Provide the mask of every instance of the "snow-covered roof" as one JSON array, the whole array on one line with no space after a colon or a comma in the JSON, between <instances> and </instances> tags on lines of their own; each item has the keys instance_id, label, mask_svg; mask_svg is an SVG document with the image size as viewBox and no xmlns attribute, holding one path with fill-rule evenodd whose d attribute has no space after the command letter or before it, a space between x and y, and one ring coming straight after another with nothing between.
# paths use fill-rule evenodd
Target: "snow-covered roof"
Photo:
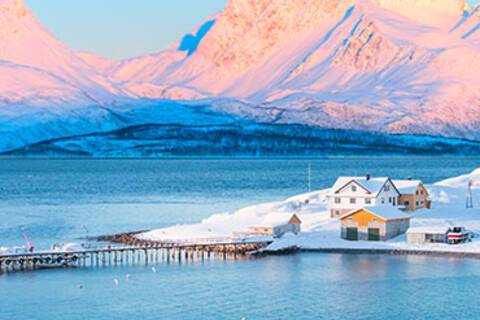
<instances>
[{"instance_id":1,"label":"snow-covered roof","mask_svg":"<svg viewBox=\"0 0 480 320\"><path fill-rule=\"evenodd\" d=\"M257 226L275 227L284 225L289 224L291 219L295 217L298 219L298 217L294 214L292 214L275 212L273 213L269 213L263 220L260 224L255 225L253 225L259 227Z\"/></svg>"},{"instance_id":2,"label":"snow-covered roof","mask_svg":"<svg viewBox=\"0 0 480 320\"><path fill-rule=\"evenodd\" d=\"M361 210L365 210L370 212L375 215L386 220L391 220L411 218L412 217L405 212L400 210L396 207L388 205L381 205L377 206L359 208L355 209L341 216L340 219L345 218Z\"/></svg>"},{"instance_id":3,"label":"snow-covered roof","mask_svg":"<svg viewBox=\"0 0 480 320\"><path fill-rule=\"evenodd\" d=\"M368 180L366 176L360 177L352 177L344 176L338 178L333 187L332 190L334 193L340 190L350 182L355 181L366 189L373 194L378 194L381 190L384 185L389 178L387 177L381 177L369 178Z\"/></svg>"},{"instance_id":4,"label":"snow-covered roof","mask_svg":"<svg viewBox=\"0 0 480 320\"><path fill-rule=\"evenodd\" d=\"M395 185L402 195L403 194L411 194L415 193L418 187L423 182L420 180L393 180L394 185Z\"/></svg>"},{"instance_id":5,"label":"snow-covered roof","mask_svg":"<svg viewBox=\"0 0 480 320\"><path fill-rule=\"evenodd\" d=\"M416 227L412 228L412 227L407 230L407 234L444 234L448 231L449 227L445 226L425 226L421 227Z\"/></svg>"}]
</instances>

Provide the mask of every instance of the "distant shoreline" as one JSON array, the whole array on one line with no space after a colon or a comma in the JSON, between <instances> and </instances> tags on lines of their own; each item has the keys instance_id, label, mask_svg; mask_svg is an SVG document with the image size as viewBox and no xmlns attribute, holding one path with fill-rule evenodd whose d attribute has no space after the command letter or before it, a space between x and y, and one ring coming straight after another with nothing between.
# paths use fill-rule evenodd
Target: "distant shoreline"
<instances>
[{"instance_id":1,"label":"distant shoreline","mask_svg":"<svg viewBox=\"0 0 480 320\"><path fill-rule=\"evenodd\" d=\"M354 248L311 248L287 247L287 248L276 250L262 250L254 254L257 255L263 255L268 256L283 255L301 253L315 253L342 254L374 255L400 255L404 256L407 255L418 256L439 257L462 258L469 258L480 259L480 252L445 251L437 250L425 250L403 249L392 249L388 248L380 249Z\"/></svg>"},{"instance_id":2,"label":"distant shoreline","mask_svg":"<svg viewBox=\"0 0 480 320\"><path fill-rule=\"evenodd\" d=\"M405 159L418 160L435 160L439 159L450 160L460 159L465 160L480 160L480 156L464 155L447 155L443 156L439 155L418 155L407 154L403 155L368 156L363 157L359 156L340 155L336 156L304 156L304 157L295 155L289 156L203 156L176 156L154 157L76 157L32 156L18 157L0 156L0 161L9 161L52 160L57 161L66 160L70 160L74 161L79 160L86 160L90 161L103 160L109 160L113 161L118 160L129 160L133 161L148 160L157 160L161 161L166 160L196 160L200 161L217 160L236 160L240 161L265 160L300 160L383 160L400 161Z\"/></svg>"}]
</instances>

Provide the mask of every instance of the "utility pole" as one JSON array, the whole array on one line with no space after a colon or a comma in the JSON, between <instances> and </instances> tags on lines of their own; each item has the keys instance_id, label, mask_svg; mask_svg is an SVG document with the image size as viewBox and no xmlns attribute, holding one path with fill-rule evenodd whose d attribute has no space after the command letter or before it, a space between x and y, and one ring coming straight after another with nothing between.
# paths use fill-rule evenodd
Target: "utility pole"
<instances>
[{"instance_id":1,"label":"utility pole","mask_svg":"<svg viewBox=\"0 0 480 320\"><path fill-rule=\"evenodd\" d=\"M85 226L87 225L83 225L83 229L84 229L86 233L86 238L88 242L89 239L89 231L87 227Z\"/></svg>"},{"instance_id":2,"label":"utility pole","mask_svg":"<svg viewBox=\"0 0 480 320\"><path fill-rule=\"evenodd\" d=\"M310 193L312 190L312 174L311 165L311 161L309 161L308 164L307 174L308 180L308 192Z\"/></svg>"},{"instance_id":3,"label":"utility pole","mask_svg":"<svg viewBox=\"0 0 480 320\"><path fill-rule=\"evenodd\" d=\"M466 208L469 209L473 208L473 194L472 190L473 182L472 180L469 180L468 185L467 197L466 204Z\"/></svg>"}]
</instances>

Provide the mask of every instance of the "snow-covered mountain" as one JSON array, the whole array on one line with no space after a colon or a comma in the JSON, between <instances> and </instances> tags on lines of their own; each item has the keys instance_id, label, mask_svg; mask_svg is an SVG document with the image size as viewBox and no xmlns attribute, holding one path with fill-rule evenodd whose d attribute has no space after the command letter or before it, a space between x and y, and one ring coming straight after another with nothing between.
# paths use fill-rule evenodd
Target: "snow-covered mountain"
<instances>
[{"instance_id":1,"label":"snow-covered mountain","mask_svg":"<svg viewBox=\"0 0 480 320\"><path fill-rule=\"evenodd\" d=\"M26 7L21 0L0 0L0 104L17 104L33 106L78 105L100 105L112 103L122 95L122 89L112 82L104 75L90 66L48 32Z\"/></svg>"},{"instance_id":2,"label":"snow-covered mountain","mask_svg":"<svg viewBox=\"0 0 480 320\"><path fill-rule=\"evenodd\" d=\"M270 125L302 125L328 129L361 130L375 132L443 136L480 140L480 6L470 7L461 0L230 0L223 11L206 19L202 25L160 53L119 61L110 61L86 52L72 52L46 30L20 0L0 0L0 122L9 121L9 125L0 129L11 137L21 134L20 141L0 139L0 150L9 150L45 140L96 133L144 124L163 124L165 113L156 109L144 118L129 116L136 105L173 105L162 100L151 102L144 99L203 100L195 105L209 105L212 117L226 113L242 121L249 121ZM49 116L41 119L30 107L42 108ZM180 114L183 109L179 106L178 117L184 120L190 112ZM21 112L21 126L15 114L16 105ZM70 123L82 123L79 129L71 128Z\"/></svg>"}]
</instances>

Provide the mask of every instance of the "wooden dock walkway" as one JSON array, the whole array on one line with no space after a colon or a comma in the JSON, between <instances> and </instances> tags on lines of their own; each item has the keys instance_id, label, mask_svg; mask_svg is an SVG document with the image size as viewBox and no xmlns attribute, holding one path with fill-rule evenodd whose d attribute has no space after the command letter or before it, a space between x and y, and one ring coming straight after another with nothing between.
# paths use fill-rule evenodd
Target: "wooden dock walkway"
<instances>
[{"instance_id":1,"label":"wooden dock walkway","mask_svg":"<svg viewBox=\"0 0 480 320\"><path fill-rule=\"evenodd\" d=\"M90 267L113 266L157 263L161 261L169 262L191 260L203 260L213 258L222 258L242 256L268 246L272 242L268 240L233 240L209 239L209 241L162 242L142 241L134 245L120 245L89 248L83 250L66 252L58 251L43 251L27 253L19 253L0 255L0 273L5 273L19 271L30 271L51 268L74 267Z\"/></svg>"}]
</instances>

